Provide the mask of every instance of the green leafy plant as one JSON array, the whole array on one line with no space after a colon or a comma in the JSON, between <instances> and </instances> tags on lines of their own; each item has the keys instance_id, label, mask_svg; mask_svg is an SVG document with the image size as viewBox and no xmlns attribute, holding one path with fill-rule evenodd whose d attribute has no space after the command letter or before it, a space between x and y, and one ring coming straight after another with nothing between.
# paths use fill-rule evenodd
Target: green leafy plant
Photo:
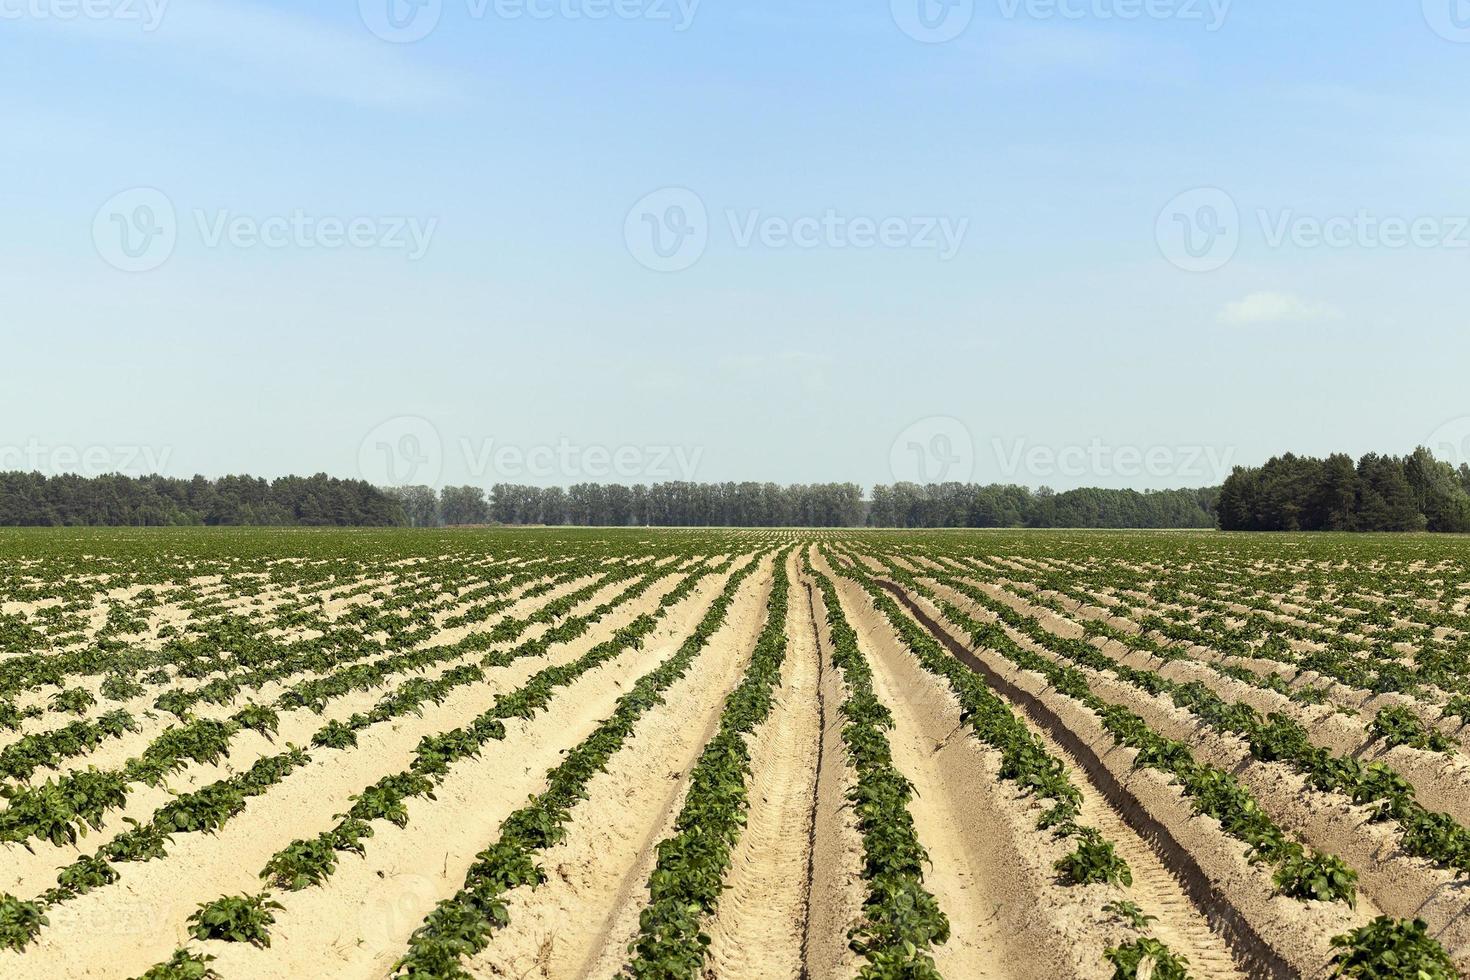
<instances>
[{"instance_id":1,"label":"green leafy plant","mask_svg":"<svg viewBox=\"0 0 1470 980\"><path fill-rule=\"evenodd\" d=\"M1131 870L1126 861L1116 853L1114 845L1102 837L1101 833L1092 828L1085 828L1079 832L1079 839L1075 850L1055 863L1055 868L1065 883L1081 885L1100 883L1128 886L1132 884Z\"/></svg>"},{"instance_id":2,"label":"green leafy plant","mask_svg":"<svg viewBox=\"0 0 1470 980\"><path fill-rule=\"evenodd\" d=\"M277 733L279 724L279 715L276 710L266 705L250 704L234 714L231 720L238 724L244 729L252 730L257 732L269 739Z\"/></svg>"},{"instance_id":3,"label":"green leafy plant","mask_svg":"<svg viewBox=\"0 0 1470 980\"><path fill-rule=\"evenodd\" d=\"M1424 724L1411 710L1403 706L1394 706L1381 709L1369 727L1370 733L1381 740L1389 747L1405 746L1429 751L1448 752L1453 750L1455 744L1441 732Z\"/></svg>"},{"instance_id":4,"label":"green leafy plant","mask_svg":"<svg viewBox=\"0 0 1470 980\"><path fill-rule=\"evenodd\" d=\"M248 896L228 896L200 906L188 919L190 933L198 940L220 940L228 942L247 942L258 947L270 947L269 928L275 921L272 911L284 909L282 905L261 895Z\"/></svg>"},{"instance_id":5,"label":"green leafy plant","mask_svg":"<svg viewBox=\"0 0 1470 980\"><path fill-rule=\"evenodd\" d=\"M214 956L193 953L185 949L178 949L167 962L154 966L135 980L220 980L220 975L208 965L215 960Z\"/></svg>"},{"instance_id":6,"label":"green leafy plant","mask_svg":"<svg viewBox=\"0 0 1470 980\"><path fill-rule=\"evenodd\" d=\"M1144 912L1138 904L1128 900L1117 900L1104 905L1103 910L1112 914L1114 918L1126 923L1136 930L1143 931L1148 928L1150 923L1157 921L1157 917Z\"/></svg>"},{"instance_id":7,"label":"green leafy plant","mask_svg":"<svg viewBox=\"0 0 1470 980\"><path fill-rule=\"evenodd\" d=\"M312 738L312 746L334 749L343 749L357 746L357 733L352 727L338 720L331 720L314 734Z\"/></svg>"},{"instance_id":8,"label":"green leafy plant","mask_svg":"<svg viewBox=\"0 0 1470 980\"><path fill-rule=\"evenodd\" d=\"M1113 980L1188 980L1187 958L1173 953L1160 941L1147 937L1142 937L1129 943L1107 949L1103 955L1114 967Z\"/></svg>"},{"instance_id":9,"label":"green leafy plant","mask_svg":"<svg viewBox=\"0 0 1470 980\"><path fill-rule=\"evenodd\" d=\"M1332 960L1333 976L1355 978L1359 980L1456 980L1458 974L1447 952L1428 933L1427 924L1421 920L1396 920L1387 916L1379 916L1367 925L1332 939L1331 944L1337 951Z\"/></svg>"},{"instance_id":10,"label":"green leafy plant","mask_svg":"<svg viewBox=\"0 0 1470 980\"><path fill-rule=\"evenodd\" d=\"M9 894L0 893L0 947L19 951L25 948L48 922L41 905L37 902L23 901Z\"/></svg>"},{"instance_id":11,"label":"green leafy plant","mask_svg":"<svg viewBox=\"0 0 1470 980\"><path fill-rule=\"evenodd\" d=\"M146 689L142 685L126 675L118 674L111 674L102 681L99 689L103 696L114 701L122 701L143 695Z\"/></svg>"},{"instance_id":12,"label":"green leafy plant","mask_svg":"<svg viewBox=\"0 0 1470 980\"><path fill-rule=\"evenodd\" d=\"M1337 856L1318 852L1306 853L1300 852L1290 856L1279 865L1274 878L1278 891L1289 897L1329 902L1342 901L1352 907L1356 907L1356 888L1357 874Z\"/></svg>"},{"instance_id":13,"label":"green leafy plant","mask_svg":"<svg viewBox=\"0 0 1470 980\"><path fill-rule=\"evenodd\" d=\"M96 704L96 697L84 688L77 687L63 690L53 695L50 700L52 710L82 715Z\"/></svg>"},{"instance_id":14,"label":"green leafy plant","mask_svg":"<svg viewBox=\"0 0 1470 980\"><path fill-rule=\"evenodd\" d=\"M333 873L337 864L336 839L330 834L322 834L316 838L293 842L273 856L262 871L261 877L269 879L273 885L294 891L322 883Z\"/></svg>"},{"instance_id":15,"label":"green leafy plant","mask_svg":"<svg viewBox=\"0 0 1470 980\"><path fill-rule=\"evenodd\" d=\"M69 895L83 895L96 888L111 884L119 879L119 874L104 858L97 856L85 856L61 870L57 879L59 888Z\"/></svg>"}]
</instances>

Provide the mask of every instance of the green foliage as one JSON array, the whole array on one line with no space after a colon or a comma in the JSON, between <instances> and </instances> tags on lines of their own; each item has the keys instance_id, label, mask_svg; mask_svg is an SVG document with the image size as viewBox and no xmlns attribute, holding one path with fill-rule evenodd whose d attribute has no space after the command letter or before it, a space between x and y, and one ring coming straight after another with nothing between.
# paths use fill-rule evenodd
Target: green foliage
<instances>
[{"instance_id":1,"label":"green foliage","mask_svg":"<svg viewBox=\"0 0 1470 980\"><path fill-rule=\"evenodd\" d=\"M1407 746L1412 748L1440 752L1451 752L1454 748L1454 743L1440 731L1426 725L1408 707L1394 706L1381 709L1370 726L1370 732L1376 738L1382 739L1387 747Z\"/></svg>"},{"instance_id":2,"label":"green foliage","mask_svg":"<svg viewBox=\"0 0 1470 980\"><path fill-rule=\"evenodd\" d=\"M1337 951L1332 959L1333 976L1373 980L1457 980L1458 974L1448 954L1428 933L1428 927L1423 920L1397 920L1381 915L1367 925L1332 939L1332 945Z\"/></svg>"},{"instance_id":3,"label":"green foliage","mask_svg":"<svg viewBox=\"0 0 1470 980\"><path fill-rule=\"evenodd\" d=\"M1150 923L1157 921L1157 917L1144 912L1138 904L1128 900L1117 900L1103 905L1103 910L1110 913L1120 921L1127 923L1136 930L1143 931L1147 929Z\"/></svg>"},{"instance_id":4,"label":"green foliage","mask_svg":"<svg viewBox=\"0 0 1470 980\"><path fill-rule=\"evenodd\" d=\"M697 627L673 656L639 679L619 701L613 714L568 754L563 763L547 775L548 789L502 822L500 840L478 855L459 893L436 906L410 940L408 950L396 966L397 974L436 977L466 977L458 961L487 946L490 934L508 923L504 891L545 881L544 872L534 863L535 852L562 839L572 806L584 797L587 780L605 767L608 759L631 733L636 719L661 700L661 692L688 672L695 659L725 619L738 587L756 566L751 561L734 572ZM587 656L607 656L612 648L603 643ZM630 641L626 631L610 642L620 649Z\"/></svg>"},{"instance_id":5,"label":"green foliage","mask_svg":"<svg viewBox=\"0 0 1470 980\"><path fill-rule=\"evenodd\" d=\"M1470 695L1456 695L1449 700L1442 710L1441 717L1446 719L1455 718L1459 719L1461 727L1470 722Z\"/></svg>"},{"instance_id":6,"label":"green foliage","mask_svg":"<svg viewBox=\"0 0 1470 980\"><path fill-rule=\"evenodd\" d=\"M357 746L357 733L353 727L338 720L331 720L312 736L312 746L334 749L344 749Z\"/></svg>"},{"instance_id":7,"label":"green foliage","mask_svg":"<svg viewBox=\"0 0 1470 980\"><path fill-rule=\"evenodd\" d=\"M1173 953L1163 943L1151 938L1143 937L1126 944L1106 950L1104 956L1114 967L1113 980L1188 980L1187 958Z\"/></svg>"},{"instance_id":8,"label":"green foliage","mask_svg":"<svg viewBox=\"0 0 1470 980\"><path fill-rule=\"evenodd\" d=\"M143 824L129 817L125 817L124 822L131 824L133 829L119 835L103 848L101 853L106 859L118 863L151 861L165 856L171 836L153 823Z\"/></svg>"},{"instance_id":9,"label":"green foliage","mask_svg":"<svg viewBox=\"0 0 1470 980\"><path fill-rule=\"evenodd\" d=\"M216 957L193 953L185 949L178 949L167 962L154 966L135 980L220 980L219 974L208 966Z\"/></svg>"},{"instance_id":10,"label":"green foliage","mask_svg":"<svg viewBox=\"0 0 1470 980\"><path fill-rule=\"evenodd\" d=\"M1275 885L1281 893L1290 897L1328 902L1341 901L1355 908L1357 874L1337 856L1318 852L1299 852L1288 857L1278 866L1275 876Z\"/></svg>"},{"instance_id":11,"label":"green foliage","mask_svg":"<svg viewBox=\"0 0 1470 980\"><path fill-rule=\"evenodd\" d=\"M123 674L111 674L101 682L100 689L103 696L114 701L122 701L143 695L146 691L143 685Z\"/></svg>"},{"instance_id":12,"label":"green foliage","mask_svg":"<svg viewBox=\"0 0 1470 980\"><path fill-rule=\"evenodd\" d=\"M50 700L51 710L71 713L80 715L85 713L96 704L96 698L91 692L79 687L63 690L53 695Z\"/></svg>"},{"instance_id":13,"label":"green foliage","mask_svg":"<svg viewBox=\"0 0 1470 980\"><path fill-rule=\"evenodd\" d=\"M1093 828L1086 828L1079 833L1077 846L1074 851L1055 863L1055 868L1065 883L1079 885L1106 883L1126 887L1132 884L1131 870L1125 860L1116 853L1114 845Z\"/></svg>"},{"instance_id":14,"label":"green foliage","mask_svg":"<svg viewBox=\"0 0 1470 980\"><path fill-rule=\"evenodd\" d=\"M159 809L155 815L154 823L166 833L216 832L224 823L244 809L246 799L244 793L235 785L222 781L177 798Z\"/></svg>"},{"instance_id":15,"label":"green foliage","mask_svg":"<svg viewBox=\"0 0 1470 980\"><path fill-rule=\"evenodd\" d=\"M335 870L338 862L337 851L338 838L328 832L312 839L294 841L271 858L261 873L261 878L268 878L274 886L295 891L324 882Z\"/></svg>"},{"instance_id":16,"label":"green foliage","mask_svg":"<svg viewBox=\"0 0 1470 980\"><path fill-rule=\"evenodd\" d=\"M261 895L224 897L200 906L188 919L190 934L200 940L219 940L229 942L246 942L261 948L270 946L269 928L275 921L272 911L284 909L282 905Z\"/></svg>"},{"instance_id":17,"label":"green foliage","mask_svg":"<svg viewBox=\"0 0 1470 980\"><path fill-rule=\"evenodd\" d=\"M1305 531L1421 531L1462 532L1470 530L1470 497L1450 464L1435 460L1428 450L1421 448L1403 459L1369 452L1354 466L1352 459L1339 453L1325 460L1288 454L1273 458L1260 468L1237 467L1221 488L1218 503L1220 526L1226 530Z\"/></svg>"},{"instance_id":18,"label":"green foliage","mask_svg":"<svg viewBox=\"0 0 1470 980\"><path fill-rule=\"evenodd\" d=\"M93 889L114 883L119 878L119 874L104 858L96 856L84 856L72 864L62 868L58 875L57 881L60 890L70 896L85 894Z\"/></svg>"},{"instance_id":19,"label":"green foliage","mask_svg":"<svg viewBox=\"0 0 1470 980\"><path fill-rule=\"evenodd\" d=\"M828 577L815 571L805 550L802 557L804 571L815 580L823 596L833 649L832 662L841 670L850 695L840 708L845 721L842 734L857 780L847 796L853 802L864 847L863 875L868 886L861 917L848 933L853 949L865 958L859 975L866 978L895 977L935 980L939 977L930 949L949 940L950 924L933 895L923 887L923 871L929 857L918 840L907 804L913 793L912 786L893 765L886 731L893 725L892 716L873 691L871 670L857 643L857 637L842 612L835 587Z\"/></svg>"},{"instance_id":20,"label":"green foliage","mask_svg":"<svg viewBox=\"0 0 1470 980\"><path fill-rule=\"evenodd\" d=\"M49 780L38 786L20 788L0 787L0 796L10 799L10 805L0 813L0 840L23 843L33 839L45 840L57 846L74 844L87 828L100 829L103 813L122 805L126 798L126 782L120 775L89 768L71 774L61 781Z\"/></svg>"},{"instance_id":21,"label":"green foliage","mask_svg":"<svg viewBox=\"0 0 1470 980\"><path fill-rule=\"evenodd\" d=\"M231 719L243 729L253 730L263 735L268 739L277 733L279 724L279 713L274 709L265 705L250 704L234 714Z\"/></svg>"},{"instance_id":22,"label":"green foliage","mask_svg":"<svg viewBox=\"0 0 1470 980\"><path fill-rule=\"evenodd\" d=\"M785 554L777 555L775 579L767 604L766 621L742 682L727 698L719 730L707 745L694 770L684 805L676 819L674 835L658 844L658 861L648 883L649 903L640 916L640 931L626 972L637 978L654 978L698 975L704 968L708 938L703 931L703 920L715 909L731 859L731 851L742 830L748 802L747 787L751 763L746 739L769 714L786 651L786 627L789 580L785 568Z\"/></svg>"},{"instance_id":23,"label":"green foliage","mask_svg":"<svg viewBox=\"0 0 1470 980\"><path fill-rule=\"evenodd\" d=\"M20 951L28 945L48 922L40 903L23 901L9 894L0 893L0 947Z\"/></svg>"}]
</instances>

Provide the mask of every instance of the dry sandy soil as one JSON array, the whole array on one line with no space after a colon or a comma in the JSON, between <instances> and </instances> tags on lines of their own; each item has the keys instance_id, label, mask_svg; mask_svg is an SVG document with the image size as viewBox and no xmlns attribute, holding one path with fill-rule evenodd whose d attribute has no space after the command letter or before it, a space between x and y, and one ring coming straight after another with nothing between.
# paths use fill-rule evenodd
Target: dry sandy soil
<instances>
[{"instance_id":1,"label":"dry sandy soil","mask_svg":"<svg viewBox=\"0 0 1470 980\"><path fill-rule=\"evenodd\" d=\"M1312 595L1279 594L1256 609L1188 584L1164 600L1144 587L1168 569L1135 561L1125 587L1112 588L1101 565L1047 554L958 558L874 546L860 538L767 532L703 538L685 547L572 564L557 550L484 556L463 564L382 557L353 577L316 581L262 571L231 576L181 562L177 580L113 585L109 575L80 578L83 596L36 597L45 565L26 563L24 600L0 595L0 610L57 638L47 655L68 656L109 635L166 660L170 637L200 635L209 622L244 618L285 652L364 628L374 645L359 669L386 667L371 685L335 692L315 709L284 702L297 684L337 677L341 663L268 678L230 657L193 677L181 673L115 700L103 696L104 675L78 668L64 686L88 691L95 701L68 714L51 703L58 685L22 686L10 700L31 713L0 736L0 751L126 709L136 728L0 785L28 794L52 780L125 770L188 722L228 722L247 704L281 704L276 732L236 731L227 756L209 764L185 759L158 785L130 781L125 800L74 842L0 843L0 889L11 903L44 903L46 923L0 954L0 978L138 977L183 949L223 978L390 977L436 904L454 900L509 815L549 788L551 773L616 711L637 682L677 655L730 584L728 610L682 674L661 691L567 811L560 836L533 856L546 881L504 892L503 921L458 964L476 978L616 977L630 961L657 868L732 693L751 675L778 578L786 579L785 645L768 712L744 738L746 802L717 898L701 917L704 978L852 978L870 964L850 938L870 902L874 853L850 798L861 777L849 746L851 677L839 668L833 618L850 625L890 725L883 731L893 767L913 787L906 808L927 858L921 885L949 920L948 940L918 952L945 978L1111 978L1110 952L1146 936L1159 941L1198 978L1329 976L1333 939L1381 915L1424 919L1461 971L1470 968L1470 897L1458 873L1403 854L1392 828L1341 797L1312 790L1282 763L1257 763L1242 739L1217 733L1171 702L1090 667L1080 671L1094 693L1236 776L1291 839L1346 860L1358 874L1357 907L1281 896L1270 872L1158 771L1144 768L1106 732L1096 712L971 637L946 609L1003 629L1015 646L1060 664L1059 655L950 584L957 578L1063 639L1089 638L1094 624L1168 645L1184 655L1164 663L1114 639L1092 641L1110 659L1296 720L1327 751L1392 767L1430 808L1470 822L1470 741L1426 699L1379 697L1336 683L1315 703L1289 695L1320 678L1281 662L1227 653L1202 640L1174 641L1143 623L1151 615L1228 631L1257 618L1373 641L1362 593L1331 616ZM1078 797L1078 824L1095 829L1129 868L1132 883L1068 884L1057 869L1077 841L1038 826L1049 804L1013 780L1002 752L979 736L951 683L928 668L860 578L894 600L899 614L985 682L1063 767ZM324 881L293 891L261 875L277 851L330 832L368 787L413 765L424 738L462 729L540 676L559 678L549 698L444 772L430 794L407 796L400 821L373 820L360 854L344 852ZM291 745L307 750L310 760L255 795L211 832L175 832L162 858L111 864L117 878L58 899L56 872L146 824L176 797L228 781ZM203 904L238 894L276 901L267 945L194 936L190 918ZM1379 706L1406 703L1455 742L1447 751L1381 746L1369 725ZM1417 627L1412 608L1434 618L1433 643L1459 643L1465 602L1425 599L1398 604L1397 623ZM248 682L233 699L197 702L184 720L153 707L160 691L195 692L222 678ZM358 723L392 692L424 682L446 683L443 695L385 720ZM591 666L579 666L607 640L656 616L650 635ZM358 726L355 745L313 746L313 736L331 722ZM389 609L413 612L421 632L395 646L400 626L371 618ZM139 616L135 629L108 632L120 610ZM1204 557L1183 567L1214 575L1220 559ZM1291 658L1323 646L1310 637L1289 648ZM449 683L461 669L484 663L482 675ZM1119 903L1131 903L1146 920L1130 924ZM398 663L405 652L430 655L425 663Z\"/></svg>"}]
</instances>

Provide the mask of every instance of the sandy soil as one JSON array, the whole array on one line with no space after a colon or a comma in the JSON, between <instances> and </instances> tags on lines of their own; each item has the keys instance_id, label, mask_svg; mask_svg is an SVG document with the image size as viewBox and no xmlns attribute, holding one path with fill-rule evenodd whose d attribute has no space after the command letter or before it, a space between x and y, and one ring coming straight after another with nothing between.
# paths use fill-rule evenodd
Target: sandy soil
<instances>
[{"instance_id":1,"label":"sandy soil","mask_svg":"<svg viewBox=\"0 0 1470 980\"><path fill-rule=\"evenodd\" d=\"M1156 671L1162 676L1179 683L1198 681L1226 699L1248 703L1264 716L1280 712L1304 725L1317 745L1370 762L1385 762L1414 785L1419 801L1429 808L1449 812L1463 823L1470 823L1470 759L1460 753L1447 754L1402 747L1388 749L1371 735L1367 725L1373 714L1352 716L1342 714L1329 705L1305 706L1273 691L1250 685L1210 669L1208 661L1186 660L1164 662L1115 642L1095 640L1093 644L1123 665ZM1084 635L1079 624L1026 601L1024 597L992 585L980 586L1026 615L1034 616L1059 636L1076 637ZM1077 620L1115 621L1104 610L1083 606L1073 612Z\"/></svg>"},{"instance_id":2,"label":"sandy soil","mask_svg":"<svg viewBox=\"0 0 1470 980\"><path fill-rule=\"evenodd\" d=\"M670 686L664 702L639 720L635 733L612 758L607 771L594 776L588 786L588 798L575 808L566 840L547 851L541 861L551 880L536 889L521 889L509 896L510 925L496 934L488 948L468 965L471 973L483 976L571 978L615 973L627 959L626 948L636 932L637 914L646 899L646 882L656 860L655 846L669 831L687 792L688 776L718 724L725 699L744 673L764 618L764 608L772 583L769 557L761 569L746 580L723 625L686 676Z\"/></svg>"},{"instance_id":3,"label":"sandy soil","mask_svg":"<svg viewBox=\"0 0 1470 980\"><path fill-rule=\"evenodd\" d=\"M529 797L545 788L545 773L559 763L562 753L593 731L635 679L674 653L723 585L725 576L708 580L670 613L648 643L585 675L561 691L545 713L530 721L507 724L508 738L489 747L480 758L459 763L437 792L437 801L412 799L407 828L377 824L364 861L346 860L325 886L279 896L287 910L279 914L272 949L262 950L217 942L198 945L220 958L217 967L224 976L295 977L306 976L381 977L404 950L409 936L436 902L457 892L471 862L492 838L501 821Z\"/></svg>"},{"instance_id":4,"label":"sandy soil","mask_svg":"<svg viewBox=\"0 0 1470 980\"><path fill-rule=\"evenodd\" d=\"M959 705L942 681L925 672L898 644L886 622L880 622L867 597L848 580L837 577L840 600L874 672L874 691L894 715L895 725L889 736L895 765L916 786L910 809L919 838L933 862L924 882L951 921L951 938L933 952L940 971L948 976L1021 978L1078 975L1067 954L1072 942L1090 946L1098 967L1088 976L1102 976L1101 958L1107 937L1093 934L1086 911L1063 902L1049 907L1046 893L1060 891L1048 883L1050 864L1064 853L1034 827L1038 811L997 780L998 767L961 722Z\"/></svg>"},{"instance_id":5,"label":"sandy soil","mask_svg":"<svg viewBox=\"0 0 1470 980\"><path fill-rule=\"evenodd\" d=\"M709 978L799 978L806 963L805 940L812 886L810 872L824 700L821 689L822 661L813 633L804 588L792 588L787 628L788 648L772 716L752 735L752 773L747 824L734 851L724 893L710 927ZM786 565L792 582L798 582L798 564L793 554Z\"/></svg>"},{"instance_id":6,"label":"sandy soil","mask_svg":"<svg viewBox=\"0 0 1470 980\"><path fill-rule=\"evenodd\" d=\"M513 689L549 661L529 660L489 672L486 683L459 688L441 705L427 705L421 716L409 715L361 732L356 749L315 751L313 762L254 800L215 836L191 834L177 836L166 859L121 867L123 880L50 910L51 925L23 956L0 952L0 976L132 976L163 959L186 938L185 919L201 903L226 894L260 890L257 872L274 852L292 840L325 830L350 804L348 797L381 776L407 767L421 736L455 727L492 706L496 694ZM411 800L408 806L415 819L406 830L379 825L368 845L368 862L346 857L327 887L286 895L287 912L278 916L280 936L274 956L305 953L332 961L333 944L288 941L292 935L334 935L361 954L359 917L333 905L369 867L441 848L447 873L451 856L464 858L459 878L479 848L469 839L465 855L449 849L446 822L465 820L455 831L476 827L485 786L497 786L496 804L512 810L536 786L559 752L591 729L624 687L623 674L668 652L666 638L579 679L561 693L549 711L530 722L509 725L506 741L490 745L481 758L461 766L439 792L439 801ZM657 589L608 617L602 628L612 630L657 605ZM595 630L558 650L549 662L567 662L581 655L604 636ZM691 605L707 605L720 583L707 581L665 624L686 622ZM347 902L350 908L379 908L380 878ZM220 961L243 955L238 948L221 944ZM403 886L425 879L422 860ZM403 948L399 941L377 958L387 962ZM511 792L518 780L532 789ZM240 966L248 976L252 957Z\"/></svg>"}]
</instances>

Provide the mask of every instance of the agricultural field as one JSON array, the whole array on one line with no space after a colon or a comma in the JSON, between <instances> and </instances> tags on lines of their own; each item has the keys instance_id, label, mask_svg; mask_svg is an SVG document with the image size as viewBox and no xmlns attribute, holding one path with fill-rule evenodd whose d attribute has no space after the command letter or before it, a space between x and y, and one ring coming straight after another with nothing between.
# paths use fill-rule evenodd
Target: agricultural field
<instances>
[{"instance_id":1,"label":"agricultural field","mask_svg":"<svg viewBox=\"0 0 1470 980\"><path fill-rule=\"evenodd\" d=\"M767 977L1055 978L1458 977L1470 969L1470 548L1456 537L1233 536L1215 533L525 530L45 530L0 531L0 978Z\"/></svg>"}]
</instances>

